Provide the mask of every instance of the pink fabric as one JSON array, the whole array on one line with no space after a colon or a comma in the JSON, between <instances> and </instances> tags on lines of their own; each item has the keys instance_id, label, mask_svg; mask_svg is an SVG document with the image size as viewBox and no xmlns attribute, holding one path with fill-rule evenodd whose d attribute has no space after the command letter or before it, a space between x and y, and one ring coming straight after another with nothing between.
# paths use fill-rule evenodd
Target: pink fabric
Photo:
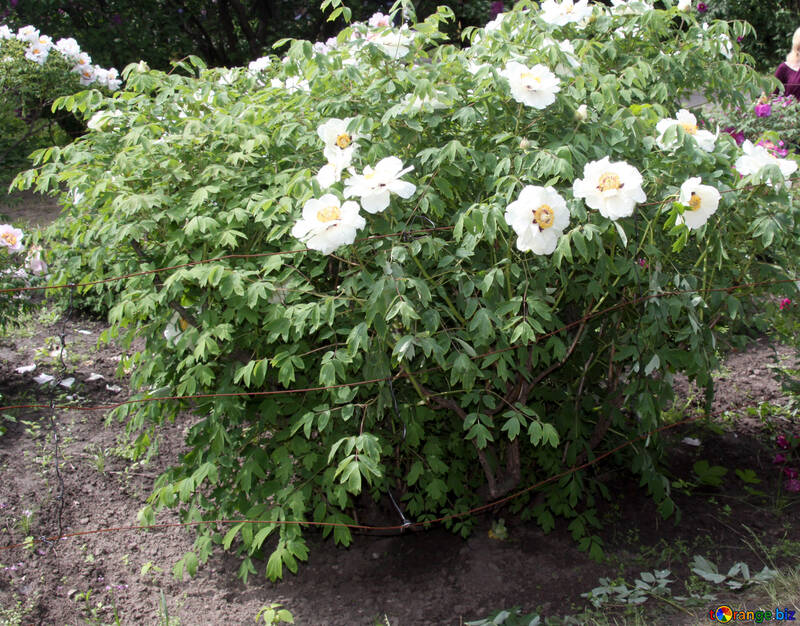
<instances>
[{"instance_id":1,"label":"pink fabric","mask_svg":"<svg viewBox=\"0 0 800 626\"><path fill-rule=\"evenodd\" d=\"M784 62L779 65L774 75L784 84L785 88L784 95L791 95L797 99L800 99L800 71L796 71L792 69Z\"/></svg>"}]
</instances>

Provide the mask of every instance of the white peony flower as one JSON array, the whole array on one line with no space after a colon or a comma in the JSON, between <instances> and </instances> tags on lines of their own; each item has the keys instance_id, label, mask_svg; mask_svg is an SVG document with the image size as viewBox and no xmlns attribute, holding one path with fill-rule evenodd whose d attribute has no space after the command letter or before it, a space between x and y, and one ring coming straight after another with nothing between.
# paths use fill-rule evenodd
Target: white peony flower
<instances>
[{"instance_id":1,"label":"white peony flower","mask_svg":"<svg viewBox=\"0 0 800 626\"><path fill-rule=\"evenodd\" d=\"M687 11L691 10L692 6L692 0L678 0L677 9L680 11Z\"/></svg>"},{"instance_id":2,"label":"white peony flower","mask_svg":"<svg viewBox=\"0 0 800 626\"><path fill-rule=\"evenodd\" d=\"M677 217L677 223L684 223L691 229L698 229L706 223L709 217L715 213L718 207L721 195L717 189L711 186L701 184L701 177L691 177L681 185L678 202L684 205L686 209L683 214Z\"/></svg>"},{"instance_id":3,"label":"white peony flower","mask_svg":"<svg viewBox=\"0 0 800 626\"><path fill-rule=\"evenodd\" d=\"M414 38L408 34L408 28L404 25L401 29L397 30L375 33L371 33L367 36L367 40L378 47L386 55L394 59L403 58L410 50L408 46Z\"/></svg>"},{"instance_id":4,"label":"white peony flower","mask_svg":"<svg viewBox=\"0 0 800 626\"><path fill-rule=\"evenodd\" d=\"M552 25L559 26L563 26L570 23L577 23L586 21L592 14L592 6L588 5L588 0L562 0L560 3L555 0L544 0L541 5L541 11L539 17L546 22Z\"/></svg>"},{"instance_id":5,"label":"white peony flower","mask_svg":"<svg viewBox=\"0 0 800 626\"><path fill-rule=\"evenodd\" d=\"M359 136L349 132L347 128L353 118L337 119L332 117L317 129L318 136L322 139L325 145L323 153L328 162L341 170L349 166L352 160L356 147L355 141Z\"/></svg>"},{"instance_id":6,"label":"white peony flower","mask_svg":"<svg viewBox=\"0 0 800 626\"><path fill-rule=\"evenodd\" d=\"M656 126L656 131L658 134L656 141L659 147L664 150L675 150L679 145L678 139L668 142L664 139L666 131L673 126L678 125L689 135L693 138L701 149L707 152L713 152L717 136L709 131L698 129L696 117L686 109L682 109L678 111L675 119L671 118L666 118L659 121Z\"/></svg>"},{"instance_id":7,"label":"white peony flower","mask_svg":"<svg viewBox=\"0 0 800 626\"><path fill-rule=\"evenodd\" d=\"M521 252L530 251L540 255L551 254L556 248L558 240L569 223L569 212L564 198L556 192L554 188L528 185L523 188L517 200L509 204L504 215L506 221L513 229L517 236L517 247Z\"/></svg>"},{"instance_id":8,"label":"white peony flower","mask_svg":"<svg viewBox=\"0 0 800 626\"><path fill-rule=\"evenodd\" d=\"M583 198L586 204L591 208L599 210L602 216L612 220L630 216L633 212L636 204L646 200L646 196L642 188L643 178L636 168L624 162L610 162L608 156L600 160L587 163L584 168L584 178L575 180L573 184L573 192L576 197Z\"/></svg>"},{"instance_id":9,"label":"white peony flower","mask_svg":"<svg viewBox=\"0 0 800 626\"><path fill-rule=\"evenodd\" d=\"M369 26L373 28L379 28L390 27L392 24L391 17L380 12L377 12L371 16L368 22Z\"/></svg>"},{"instance_id":10,"label":"white peony flower","mask_svg":"<svg viewBox=\"0 0 800 626\"><path fill-rule=\"evenodd\" d=\"M115 91L119 89L122 81L119 77L118 71L114 67L107 69L107 88L111 91Z\"/></svg>"},{"instance_id":11,"label":"white peony flower","mask_svg":"<svg viewBox=\"0 0 800 626\"><path fill-rule=\"evenodd\" d=\"M82 73L84 69L88 67L92 67L91 57L85 52L80 52L75 59L75 65L72 69L72 71L78 73Z\"/></svg>"},{"instance_id":12,"label":"white peony flower","mask_svg":"<svg viewBox=\"0 0 800 626\"><path fill-rule=\"evenodd\" d=\"M273 78L270 83L271 87L285 89L290 94L300 91L310 91L310 86L309 81L298 76L290 76L284 82L277 78Z\"/></svg>"},{"instance_id":13,"label":"white peony flower","mask_svg":"<svg viewBox=\"0 0 800 626\"><path fill-rule=\"evenodd\" d=\"M7 25L3 24L4 25L0 25L0 40L11 39L16 37L13 32Z\"/></svg>"},{"instance_id":14,"label":"white peony flower","mask_svg":"<svg viewBox=\"0 0 800 626\"><path fill-rule=\"evenodd\" d=\"M32 43L25 52L25 58L35 62L41 65L45 63L49 53L49 48L42 46L37 43Z\"/></svg>"},{"instance_id":15,"label":"white peony flower","mask_svg":"<svg viewBox=\"0 0 800 626\"><path fill-rule=\"evenodd\" d=\"M25 249L21 242L24 235L23 231L8 224L0 224L0 246L6 247L9 252L17 252Z\"/></svg>"},{"instance_id":16,"label":"white peony flower","mask_svg":"<svg viewBox=\"0 0 800 626\"><path fill-rule=\"evenodd\" d=\"M798 167L797 162L787 159L783 159L776 157L772 154L763 146L755 146L747 139L741 146L744 154L737 159L734 165L735 169L743 176L759 173L766 166L773 165L778 167L783 177L787 178L796 171ZM773 186L773 181L769 180L768 185Z\"/></svg>"},{"instance_id":17,"label":"white peony flower","mask_svg":"<svg viewBox=\"0 0 800 626\"><path fill-rule=\"evenodd\" d=\"M53 47L53 43L51 37L44 35L40 35L38 39L35 43L49 51Z\"/></svg>"},{"instance_id":18,"label":"white peony flower","mask_svg":"<svg viewBox=\"0 0 800 626\"><path fill-rule=\"evenodd\" d=\"M42 257L43 250L41 246L37 245L30 246L30 248L26 257L25 267L34 275L41 275L47 273L47 265Z\"/></svg>"},{"instance_id":19,"label":"white peony flower","mask_svg":"<svg viewBox=\"0 0 800 626\"><path fill-rule=\"evenodd\" d=\"M87 86L93 83L95 79L96 69L94 66L89 66L81 69L80 74L80 85Z\"/></svg>"},{"instance_id":20,"label":"white peony flower","mask_svg":"<svg viewBox=\"0 0 800 626\"><path fill-rule=\"evenodd\" d=\"M164 330L163 335L168 342L172 344L176 344L180 335L188 328L189 324L187 321L177 313L174 313Z\"/></svg>"},{"instance_id":21,"label":"white peony flower","mask_svg":"<svg viewBox=\"0 0 800 626\"><path fill-rule=\"evenodd\" d=\"M723 34L717 36L717 41L719 45L719 53L728 59L732 58L734 51L732 43L729 37ZM704 22L703 26L703 30L707 32L709 29L709 24Z\"/></svg>"},{"instance_id":22,"label":"white peony flower","mask_svg":"<svg viewBox=\"0 0 800 626\"><path fill-rule=\"evenodd\" d=\"M87 123L87 127L92 130L99 131L104 131L112 124L115 118L123 117L122 111L118 110L102 110L93 114Z\"/></svg>"},{"instance_id":23,"label":"white peony flower","mask_svg":"<svg viewBox=\"0 0 800 626\"><path fill-rule=\"evenodd\" d=\"M581 104L578 108L575 113L575 117L577 121L585 121L588 117L588 108L586 104Z\"/></svg>"},{"instance_id":24,"label":"white peony flower","mask_svg":"<svg viewBox=\"0 0 800 626\"><path fill-rule=\"evenodd\" d=\"M69 60L75 62L76 62L81 52L80 48L77 42L74 38L62 38L57 41L55 45L56 50Z\"/></svg>"},{"instance_id":25,"label":"white peony flower","mask_svg":"<svg viewBox=\"0 0 800 626\"><path fill-rule=\"evenodd\" d=\"M327 189L337 182L341 181L342 169L334 164L328 163L320 169L315 178L319 184L323 189Z\"/></svg>"},{"instance_id":26,"label":"white peony flower","mask_svg":"<svg viewBox=\"0 0 800 626\"><path fill-rule=\"evenodd\" d=\"M363 174L350 177L345 183L344 197L359 197L362 208L369 213L373 214L384 211L390 205L390 194L394 193L405 199L411 197L416 190L416 186L412 183L399 179L405 174L413 170L413 165L403 169L403 162L397 157L391 156L383 159L377 163L374 169L369 166L365 167Z\"/></svg>"},{"instance_id":27,"label":"white peony flower","mask_svg":"<svg viewBox=\"0 0 800 626\"><path fill-rule=\"evenodd\" d=\"M264 56L250 62L248 66L248 70L255 72L259 72L264 70L270 67L271 61L268 56Z\"/></svg>"},{"instance_id":28,"label":"white peony flower","mask_svg":"<svg viewBox=\"0 0 800 626\"><path fill-rule=\"evenodd\" d=\"M326 194L318 199L311 199L306 202L303 208L302 218L298 220L292 229L292 235L302 241L308 248L329 254L341 246L351 244L355 239L357 231L365 226L366 222L359 212L358 204L352 201L347 201L341 204L338 198L332 194Z\"/></svg>"},{"instance_id":29,"label":"white peony flower","mask_svg":"<svg viewBox=\"0 0 800 626\"><path fill-rule=\"evenodd\" d=\"M613 6L611 10L612 13L618 15L641 15L654 9L651 5L643 0L612 0Z\"/></svg>"},{"instance_id":30,"label":"white peony flower","mask_svg":"<svg viewBox=\"0 0 800 626\"><path fill-rule=\"evenodd\" d=\"M418 113L423 110L430 111L445 109L450 106L446 101L448 98L447 93L436 90L435 97L425 96L420 98L417 94L407 94L403 99L401 103L405 106L406 113Z\"/></svg>"},{"instance_id":31,"label":"white peony flower","mask_svg":"<svg viewBox=\"0 0 800 626\"><path fill-rule=\"evenodd\" d=\"M539 109L545 108L554 102L556 98L555 94L560 91L560 81L545 65L537 64L530 68L511 60L499 74L508 80L512 97L518 102Z\"/></svg>"},{"instance_id":32,"label":"white peony flower","mask_svg":"<svg viewBox=\"0 0 800 626\"><path fill-rule=\"evenodd\" d=\"M40 31L34 27L30 25L19 28L16 37L17 39L28 43L34 43L38 41L40 35Z\"/></svg>"}]
</instances>

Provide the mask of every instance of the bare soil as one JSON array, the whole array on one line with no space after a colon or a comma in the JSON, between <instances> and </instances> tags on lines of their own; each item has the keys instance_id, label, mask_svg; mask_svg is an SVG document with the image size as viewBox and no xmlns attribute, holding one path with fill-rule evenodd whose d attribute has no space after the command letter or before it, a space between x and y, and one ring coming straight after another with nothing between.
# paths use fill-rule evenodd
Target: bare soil
<instances>
[{"instance_id":1,"label":"bare soil","mask_svg":"<svg viewBox=\"0 0 800 626\"><path fill-rule=\"evenodd\" d=\"M800 434L797 422L778 406L785 401L769 367L794 357L789 349L761 339L744 352L732 354L718 380L715 411L724 412L725 431L718 435L700 425L687 426L673 435L668 464L674 479L692 480L691 465L700 458L730 469L723 488L694 488L677 498L683 515L680 525L660 518L648 498L629 477L615 473L610 479L614 500L604 505L606 560L598 564L579 551L563 523L546 536L534 524L522 522L505 510L481 518L475 533L466 541L441 529L388 537L359 536L347 550L312 535L310 561L275 585L263 578L265 567L245 585L237 579L238 559L219 550L194 578L176 582L170 568L192 545L192 531L175 528L152 531L122 531L81 536L26 548L0 549L0 605L8 610L20 601L26 613L22 623L45 624L115 623L132 624L165 624L162 593L170 619L178 618L181 624L251 624L262 605L278 602L291 611L297 624L370 625L388 620L391 625L456 624L486 616L494 610L516 606L548 616L576 613L586 605L580 595L596 586L600 577L634 576L644 569L671 568L677 577L688 578L691 555L702 554L726 568L740 559L759 571L763 557L744 541L755 533L768 546L789 546L774 552L777 566L796 566L800 553L791 542L800 542L796 500L778 511L773 498L747 498L733 475L734 469L753 469L764 481L759 487L769 495L777 492L780 477L772 463L775 431ZM176 460L193 417L187 414L163 429L157 454L146 464L133 464L124 457L124 432L119 424L107 425L104 411L56 411L63 498L55 470L53 428L49 410L8 410L17 420L0 439L0 545L19 544L26 538L58 535L59 508L63 534L134 524L157 475ZM3 404L50 403L50 386L37 384L32 377L45 372L58 377L61 369L55 350L62 321L29 324L35 333L17 332L0 339L0 389ZM58 388L59 403L69 395L84 405L119 401L129 394L124 378L115 378L121 352L113 345L97 347L104 323L75 317L65 322L69 375L77 380L71 389ZM495 517L504 517L510 533L507 542L490 538L488 531ZM696 623L684 615L660 613L659 623ZM691 413L694 390L679 380L678 385ZM764 418L751 414L763 402L770 403ZM36 362L35 372L17 373L16 368ZM686 436L701 439L700 447L680 442ZM24 511L32 512L30 529L23 528ZM167 512L158 522L178 521ZM94 372L105 379L85 382Z\"/></svg>"}]
</instances>

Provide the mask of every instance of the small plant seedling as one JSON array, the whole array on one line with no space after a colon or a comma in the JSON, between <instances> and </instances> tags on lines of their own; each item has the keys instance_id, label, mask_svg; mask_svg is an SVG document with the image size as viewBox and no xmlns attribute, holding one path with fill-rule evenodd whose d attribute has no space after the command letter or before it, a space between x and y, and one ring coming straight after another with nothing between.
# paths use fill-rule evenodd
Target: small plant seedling
<instances>
[{"instance_id":1,"label":"small plant seedling","mask_svg":"<svg viewBox=\"0 0 800 626\"><path fill-rule=\"evenodd\" d=\"M727 473L727 468L720 466L711 466L707 460L700 460L693 465L693 469L702 484L717 487L723 484L723 478Z\"/></svg>"},{"instance_id":2,"label":"small plant seedling","mask_svg":"<svg viewBox=\"0 0 800 626\"><path fill-rule=\"evenodd\" d=\"M271 626L277 625L283 623L294 624L294 619L290 611L280 608L282 605L278 603L273 603L263 606L258 612L255 619L256 623L261 623L262 619L264 624Z\"/></svg>"}]
</instances>

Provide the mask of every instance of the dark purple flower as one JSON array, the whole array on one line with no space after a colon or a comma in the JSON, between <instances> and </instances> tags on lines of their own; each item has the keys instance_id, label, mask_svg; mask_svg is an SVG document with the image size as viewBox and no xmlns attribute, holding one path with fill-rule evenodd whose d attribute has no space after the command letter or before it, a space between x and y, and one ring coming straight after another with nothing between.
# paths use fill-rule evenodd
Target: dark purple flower
<instances>
[{"instance_id":1,"label":"dark purple flower","mask_svg":"<svg viewBox=\"0 0 800 626\"><path fill-rule=\"evenodd\" d=\"M786 459L785 455L781 453L777 453L774 458L773 460L773 464L781 464L785 463Z\"/></svg>"},{"instance_id":2,"label":"dark purple flower","mask_svg":"<svg viewBox=\"0 0 800 626\"><path fill-rule=\"evenodd\" d=\"M18 0L10 0L9 5L10 3L11 8L16 8L17 4L18 4Z\"/></svg>"},{"instance_id":3,"label":"dark purple flower","mask_svg":"<svg viewBox=\"0 0 800 626\"><path fill-rule=\"evenodd\" d=\"M743 132L737 130L733 127L726 127L723 132L727 133L733 137L737 143L737 145L741 145L745 140L746 138Z\"/></svg>"},{"instance_id":4,"label":"dark purple flower","mask_svg":"<svg viewBox=\"0 0 800 626\"><path fill-rule=\"evenodd\" d=\"M797 493L800 492L800 480L796 479L791 479L786 481L785 486L786 490L793 493Z\"/></svg>"},{"instance_id":5,"label":"dark purple flower","mask_svg":"<svg viewBox=\"0 0 800 626\"><path fill-rule=\"evenodd\" d=\"M743 36L738 36L737 39L737 43L741 43L743 40Z\"/></svg>"},{"instance_id":6,"label":"dark purple flower","mask_svg":"<svg viewBox=\"0 0 800 626\"><path fill-rule=\"evenodd\" d=\"M697 11L700 13L704 13L706 12L708 8L706 4L702 2L699 2L697 6Z\"/></svg>"},{"instance_id":7,"label":"dark purple flower","mask_svg":"<svg viewBox=\"0 0 800 626\"><path fill-rule=\"evenodd\" d=\"M790 446L789 442L785 435L782 434L777 436L776 443L778 447L785 450L789 448Z\"/></svg>"},{"instance_id":8,"label":"dark purple flower","mask_svg":"<svg viewBox=\"0 0 800 626\"><path fill-rule=\"evenodd\" d=\"M770 117L772 110L770 103L757 103L755 106L755 112L757 117Z\"/></svg>"},{"instance_id":9,"label":"dark purple flower","mask_svg":"<svg viewBox=\"0 0 800 626\"><path fill-rule=\"evenodd\" d=\"M797 479L798 477L798 473L797 469L793 468L785 468L784 467L783 472L789 479Z\"/></svg>"},{"instance_id":10,"label":"dark purple flower","mask_svg":"<svg viewBox=\"0 0 800 626\"><path fill-rule=\"evenodd\" d=\"M490 4L490 19L494 19L498 14L503 12L505 8L503 0L496 0Z\"/></svg>"},{"instance_id":11,"label":"dark purple flower","mask_svg":"<svg viewBox=\"0 0 800 626\"><path fill-rule=\"evenodd\" d=\"M121 15L117 13L115 13L111 15L110 20L113 24L118 26L122 24L123 23L123 19Z\"/></svg>"}]
</instances>

